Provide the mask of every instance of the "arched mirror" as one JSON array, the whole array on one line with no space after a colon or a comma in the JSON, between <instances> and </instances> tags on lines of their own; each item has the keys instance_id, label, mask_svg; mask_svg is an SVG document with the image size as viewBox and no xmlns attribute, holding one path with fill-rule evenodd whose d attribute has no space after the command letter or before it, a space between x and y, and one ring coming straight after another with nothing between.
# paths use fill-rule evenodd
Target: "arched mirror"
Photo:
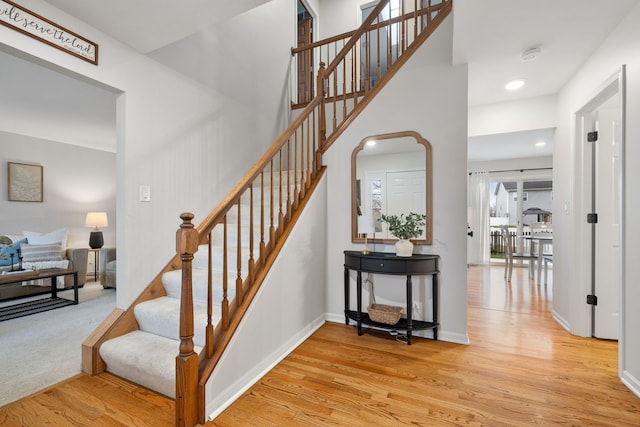
<instances>
[{"instance_id":1,"label":"arched mirror","mask_svg":"<svg viewBox=\"0 0 640 427\"><path fill-rule=\"evenodd\" d=\"M388 232L387 224L378 221L381 215L406 214L413 212L427 215L423 234L418 239L411 239L416 245L432 245L432 183L431 146L429 142L413 130L366 137L352 152L352 242L364 242L364 235L358 234L358 217L364 215L374 217L375 232L367 235L369 242L391 244L398 240Z\"/></svg>"}]
</instances>

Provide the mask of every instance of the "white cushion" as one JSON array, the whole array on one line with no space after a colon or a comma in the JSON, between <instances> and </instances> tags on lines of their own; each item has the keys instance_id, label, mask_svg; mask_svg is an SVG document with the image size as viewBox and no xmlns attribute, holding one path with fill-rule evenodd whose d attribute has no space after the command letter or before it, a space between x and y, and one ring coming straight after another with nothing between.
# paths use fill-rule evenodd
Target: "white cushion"
<instances>
[{"instance_id":1,"label":"white cushion","mask_svg":"<svg viewBox=\"0 0 640 427\"><path fill-rule=\"evenodd\" d=\"M48 244L61 243L64 249L66 248L67 240L67 228L62 228L48 233L42 233L30 231L24 231L23 234L27 239L29 244Z\"/></svg>"},{"instance_id":2,"label":"white cushion","mask_svg":"<svg viewBox=\"0 0 640 427\"><path fill-rule=\"evenodd\" d=\"M50 261L59 261L63 259L63 249L62 245L59 241L58 243L48 244L22 244L21 249L23 258L23 262Z\"/></svg>"}]
</instances>

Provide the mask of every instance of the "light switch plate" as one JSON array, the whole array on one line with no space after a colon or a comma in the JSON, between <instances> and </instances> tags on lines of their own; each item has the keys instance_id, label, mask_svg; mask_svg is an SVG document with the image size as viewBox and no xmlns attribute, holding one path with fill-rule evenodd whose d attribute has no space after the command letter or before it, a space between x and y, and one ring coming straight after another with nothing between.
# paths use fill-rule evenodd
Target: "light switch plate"
<instances>
[{"instance_id":1,"label":"light switch plate","mask_svg":"<svg viewBox=\"0 0 640 427\"><path fill-rule=\"evenodd\" d=\"M151 201L150 192L150 186L146 185L140 185L139 190L139 200L142 202L149 202Z\"/></svg>"}]
</instances>

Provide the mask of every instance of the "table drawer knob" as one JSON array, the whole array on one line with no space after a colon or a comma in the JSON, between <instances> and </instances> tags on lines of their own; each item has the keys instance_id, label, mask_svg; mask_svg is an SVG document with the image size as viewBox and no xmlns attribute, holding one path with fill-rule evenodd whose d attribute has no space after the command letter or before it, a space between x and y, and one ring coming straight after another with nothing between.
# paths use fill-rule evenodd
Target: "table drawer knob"
<instances>
[{"instance_id":1,"label":"table drawer knob","mask_svg":"<svg viewBox=\"0 0 640 427\"><path fill-rule=\"evenodd\" d=\"M380 263L380 267L384 267L384 263Z\"/></svg>"}]
</instances>

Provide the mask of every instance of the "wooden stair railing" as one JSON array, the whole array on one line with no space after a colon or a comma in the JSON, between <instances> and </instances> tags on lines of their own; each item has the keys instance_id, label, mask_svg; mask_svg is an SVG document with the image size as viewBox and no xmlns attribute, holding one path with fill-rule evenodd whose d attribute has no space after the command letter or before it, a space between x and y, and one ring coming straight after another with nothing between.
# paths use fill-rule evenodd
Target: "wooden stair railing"
<instances>
[{"instance_id":1,"label":"wooden stair railing","mask_svg":"<svg viewBox=\"0 0 640 427\"><path fill-rule=\"evenodd\" d=\"M199 244L207 244L209 249L208 272L208 316L205 336L206 343L198 359L197 373L176 374L176 378L192 378L195 374L199 378L197 402L193 401L190 387L176 382L176 419L192 419L190 415L179 415L178 409L197 415L200 423L205 423L205 387L207 381L257 292L269 269L323 173L319 151L319 134L317 126L321 99L317 98L307 106L303 112L280 137L218 206L197 228ZM212 322L213 303L212 292L212 275L213 263L211 246L216 227L221 228L222 242L222 298L220 310L221 318L215 326ZM192 312L181 312L181 349L191 347L193 317L192 309L187 302L185 307ZM183 273L183 287L182 298L190 299L191 276ZM229 298L229 266L235 269L234 291L235 297ZM186 213L181 216L184 222L178 233L191 222L192 214ZM232 254L227 242L236 242L236 251ZM230 217L237 219L233 230L229 230ZM176 368L194 369L193 365L185 364ZM178 399L184 399L184 406L178 408ZM187 260L197 249L197 245L193 253L185 253ZM243 249L242 240L249 242ZM249 213L243 215L245 208Z\"/></svg>"},{"instance_id":2,"label":"wooden stair railing","mask_svg":"<svg viewBox=\"0 0 640 427\"><path fill-rule=\"evenodd\" d=\"M400 0L402 15L381 22L378 18L390 0L381 0L359 29L352 32L334 58L322 57L331 63L325 69L324 60L318 67L316 97L308 103L300 114L223 200L196 228L192 223L194 216L188 212L181 215L182 223L176 235L176 254L127 310L115 310L109 317L83 344L83 371L94 374L104 371L105 366L98 353L99 346L105 341L139 328L132 311L137 303L166 295L162 283L162 274L175 270L182 269L182 282L179 353L176 358L176 426L193 426L206 421L205 385L290 232L324 172L322 155L337 137L381 89L397 70L449 13L452 0L419 0L422 7L418 7L418 0ZM359 54L361 38L379 37L383 28L398 30L392 25L399 25L402 30L402 46L384 74L376 64L376 81L374 85L358 76L372 76L370 66L362 72L352 65ZM194 256L201 245L208 245L208 296L205 344L200 354L195 354L193 341L194 329L192 266ZM219 321L214 321L213 288L214 240L222 244L221 257L222 270L221 279L222 296ZM413 36L406 31L410 22L414 23ZM316 49L328 43L316 43L308 47ZM236 246L235 254L230 250L230 243ZM346 77L349 68L350 82ZM230 282L229 277L232 272L234 277Z\"/></svg>"}]
</instances>

